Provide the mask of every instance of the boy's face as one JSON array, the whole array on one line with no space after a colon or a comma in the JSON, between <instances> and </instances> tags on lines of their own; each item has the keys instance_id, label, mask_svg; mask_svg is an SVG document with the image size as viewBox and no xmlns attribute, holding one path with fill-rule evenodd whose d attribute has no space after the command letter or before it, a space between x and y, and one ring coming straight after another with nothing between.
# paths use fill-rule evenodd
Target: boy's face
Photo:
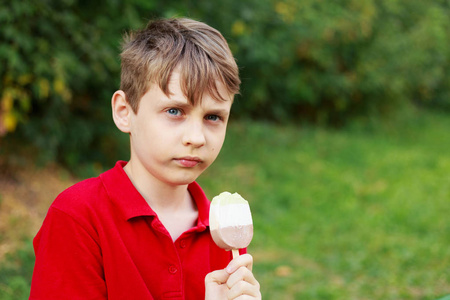
<instances>
[{"instance_id":1,"label":"boy's face","mask_svg":"<svg viewBox=\"0 0 450 300\"><path fill-rule=\"evenodd\" d=\"M138 112L130 114L131 155L130 166L142 176L149 176L148 179L171 185L184 185L192 182L215 160L224 142L227 124L232 102L232 94L224 101L218 101L208 95L204 95L201 101L194 106L186 98L183 94L180 85L178 72L174 71L169 84L169 89L172 94L168 98L156 84L152 85L148 92L141 98ZM225 89L221 86L220 92L227 96Z\"/></svg>"}]
</instances>

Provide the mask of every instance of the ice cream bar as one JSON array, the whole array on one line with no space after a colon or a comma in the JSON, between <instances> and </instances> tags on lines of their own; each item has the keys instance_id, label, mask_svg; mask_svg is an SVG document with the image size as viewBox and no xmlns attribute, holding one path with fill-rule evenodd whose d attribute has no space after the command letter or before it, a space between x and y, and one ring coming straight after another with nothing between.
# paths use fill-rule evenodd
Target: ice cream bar
<instances>
[{"instance_id":1,"label":"ice cream bar","mask_svg":"<svg viewBox=\"0 0 450 300\"><path fill-rule=\"evenodd\" d=\"M253 224L250 209L248 202L237 193L232 194L228 192L222 192L221 194L213 198L210 208L210 229L213 240L220 248L227 250L235 250L247 247L251 242L253 235ZM238 251L233 251L233 255L234 257Z\"/></svg>"}]
</instances>

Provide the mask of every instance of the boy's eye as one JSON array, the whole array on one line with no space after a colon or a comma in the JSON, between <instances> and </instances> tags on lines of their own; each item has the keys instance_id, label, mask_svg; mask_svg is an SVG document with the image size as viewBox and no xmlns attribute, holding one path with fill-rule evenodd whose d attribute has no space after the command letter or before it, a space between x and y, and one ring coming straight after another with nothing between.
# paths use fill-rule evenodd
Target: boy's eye
<instances>
[{"instance_id":1,"label":"boy's eye","mask_svg":"<svg viewBox=\"0 0 450 300\"><path fill-rule=\"evenodd\" d=\"M217 115L207 115L206 118L206 120L211 121L219 121L220 119L221 118Z\"/></svg>"},{"instance_id":2,"label":"boy's eye","mask_svg":"<svg viewBox=\"0 0 450 300\"><path fill-rule=\"evenodd\" d=\"M175 116L179 115L181 112L179 109L173 108L171 108L167 110L167 114L168 113Z\"/></svg>"}]
</instances>

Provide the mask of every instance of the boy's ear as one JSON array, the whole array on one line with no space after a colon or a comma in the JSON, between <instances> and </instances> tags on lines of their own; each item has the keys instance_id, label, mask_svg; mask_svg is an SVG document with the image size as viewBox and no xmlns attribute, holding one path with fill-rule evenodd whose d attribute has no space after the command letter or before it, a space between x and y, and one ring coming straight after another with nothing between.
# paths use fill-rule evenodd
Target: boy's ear
<instances>
[{"instance_id":1,"label":"boy's ear","mask_svg":"<svg viewBox=\"0 0 450 300\"><path fill-rule=\"evenodd\" d=\"M131 107L126 99L126 94L122 90L118 90L113 94L111 102L112 108L113 119L118 129L125 133L130 133L131 125L131 115L133 112Z\"/></svg>"}]
</instances>

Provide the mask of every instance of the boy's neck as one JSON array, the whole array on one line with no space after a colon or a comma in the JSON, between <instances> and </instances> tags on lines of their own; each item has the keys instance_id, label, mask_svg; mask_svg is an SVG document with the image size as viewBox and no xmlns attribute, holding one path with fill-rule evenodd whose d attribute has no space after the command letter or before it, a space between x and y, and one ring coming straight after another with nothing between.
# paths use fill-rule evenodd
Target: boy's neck
<instances>
[{"instance_id":1,"label":"boy's neck","mask_svg":"<svg viewBox=\"0 0 450 300\"><path fill-rule=\"evenodd\" d=\"M134 186L144 198L152 209L157 214L159 219L169 233L173 241L177 240L182 233L195 226L198 218L198 211L195 203L188 190L188 185L177 185L175 186L166 184L149 175L148 173L138 168L133 168L133 164L128 163L124 169Z\"/></svg>"}]
</instances>

